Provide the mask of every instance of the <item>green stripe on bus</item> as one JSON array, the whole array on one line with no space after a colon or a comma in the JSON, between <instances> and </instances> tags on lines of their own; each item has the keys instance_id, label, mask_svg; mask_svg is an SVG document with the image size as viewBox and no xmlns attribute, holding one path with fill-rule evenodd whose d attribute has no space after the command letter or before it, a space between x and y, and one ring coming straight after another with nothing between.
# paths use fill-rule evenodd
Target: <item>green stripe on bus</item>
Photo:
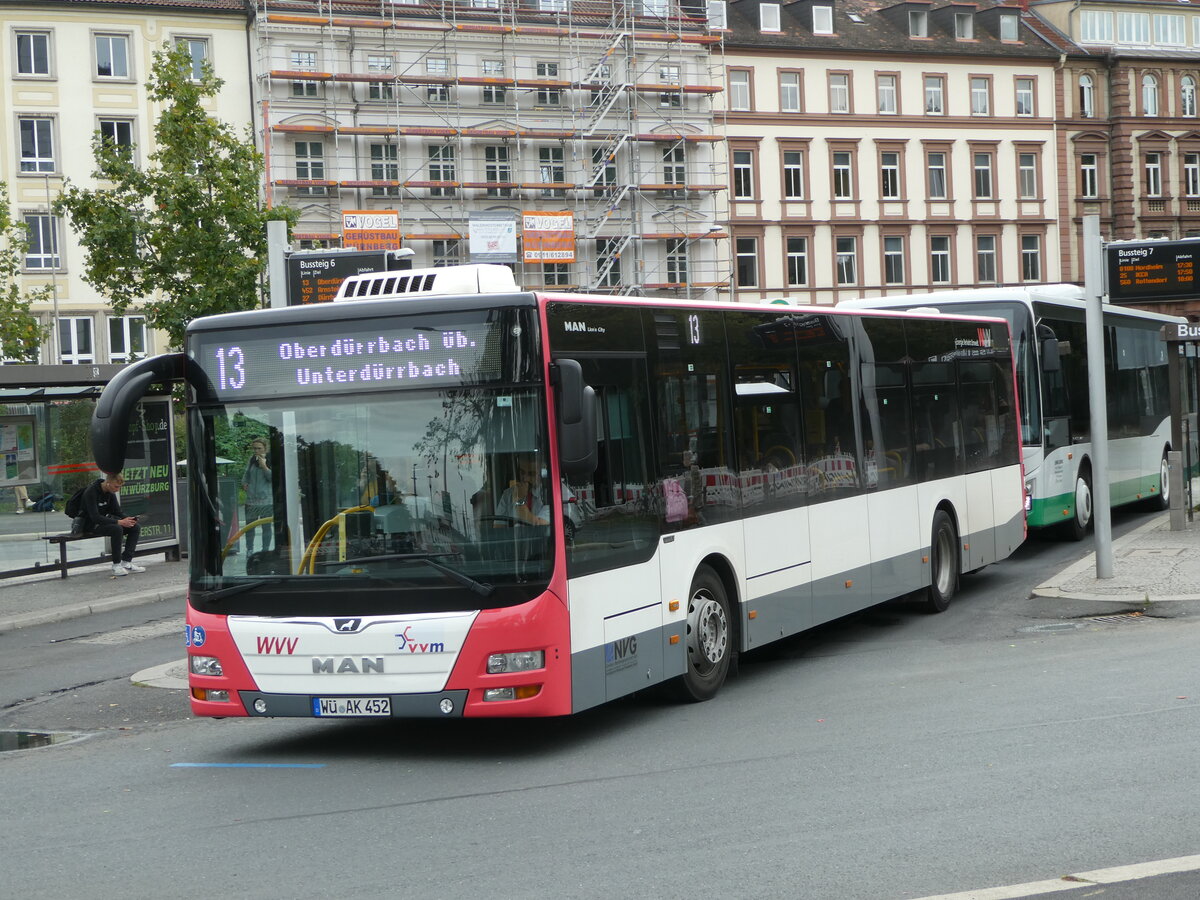
<instances>
[{"instance_id":1,"label":"green stripe on bus","mask_svg":"<svg viewBox=\"0 0 1200 900\"><path fill-rule=\"evenodd\" d=\"M1027 517L1028 527L1046 527L1070 520L1074 513L1074 491L1050 497L1032 500L1031 509ZM1118 505L1139 502L1158 495L1158 473L1153 473L1110 485L1110 496L1125 498Z\"/></svg>"}]
</instances>

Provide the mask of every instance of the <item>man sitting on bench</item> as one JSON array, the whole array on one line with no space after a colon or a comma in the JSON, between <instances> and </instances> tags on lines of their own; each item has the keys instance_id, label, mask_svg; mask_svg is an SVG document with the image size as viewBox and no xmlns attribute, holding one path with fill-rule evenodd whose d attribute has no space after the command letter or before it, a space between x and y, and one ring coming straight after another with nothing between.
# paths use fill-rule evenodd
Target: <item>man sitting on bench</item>
<instances>
[{"instance_id":1,"label":"man sitting on bench","mask_svg":"<svg viewBox=\"0 0 1200 900\"><path fill-rule=\"evenodd\" d=\"M87 529L96 535L110 537L112 560L112 575L117 576L143 572L145 568L132 563L140 531L137 517L125 515L120 506L118 494L124 483L124 476L116 472L96 481L85 490L81 501ZM122 538L124 538L124 548L122 553Z\"/></svg>"}]
</instances>

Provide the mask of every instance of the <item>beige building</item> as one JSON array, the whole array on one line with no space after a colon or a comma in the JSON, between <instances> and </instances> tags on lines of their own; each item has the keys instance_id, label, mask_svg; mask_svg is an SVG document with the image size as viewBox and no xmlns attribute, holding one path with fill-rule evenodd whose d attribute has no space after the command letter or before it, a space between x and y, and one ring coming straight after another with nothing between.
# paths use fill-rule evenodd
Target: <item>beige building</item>
<instances>
[{"instance_id":1,"label":"beige building","mask_svg":"<svg viewBox=\"0 0 1200 900\"><path fill-rule=\"evenodd\" d=\"M731 160L730 221L739 298L787 298L793 302L830 304L849 297L980 285L1049 282L1062 278L1055 139L1057 49L1029 28L1020 6L859 0L800 0L786 4L743 0L731 6L725 43L728 72L725 120Z\"/></svg>"},{"instance_id":2,"label":"beige building","mask_svg":"<svg viewBox=\"0 0 1200 900\"><path fill-rule=\"evenodd\" d=\"M123 0L60 0L51 3L8 0L0 5L0 30L4 44L0 59L0 181L6 182L14 218L27 224L31 238L22 273L27 286L50 285L54 300L35 309L45 322L56 326L38 361L45 363L118 363L166 349L161 335L148 334L142 316L112 317L106 299L83 280L85 258L67 223L50 213L50 207L68 177L76 185L93 185L92 134L98 130L117 142L131 144L140 158L149 152L157 110L147 99L144 84L154 53L166 43L185 44L196 63L206 58L226 83L210 111L239 129L249 123L253 112L247 40L247 14L242 0Z\"/></svg>"}]
</instances>

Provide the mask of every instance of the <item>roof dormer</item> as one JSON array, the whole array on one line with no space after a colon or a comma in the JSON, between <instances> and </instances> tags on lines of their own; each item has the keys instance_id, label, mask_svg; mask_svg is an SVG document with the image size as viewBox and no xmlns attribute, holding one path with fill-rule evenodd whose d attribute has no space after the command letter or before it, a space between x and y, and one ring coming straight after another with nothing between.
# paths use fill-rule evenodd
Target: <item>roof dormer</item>
<instances>
[{"instance_id":1,"label":"roof dormer","mask_svg":"<svg viewBox=\"0 0 1200 900\"><path fill-rule=\"evenodd\" d=\"M959 41L971 41L976 40L975 30L978 7L976 3L954 2L933 11L932 16L932 23L939 32L952 36Z\"/></svg>"},{"instance_id":2,"label":"roof dormer","mask_svg":"<svg viewBox=\"0 0 1200 900\"><path fill-rule=\"evenodd\" d=\"M881 10L880 15L912 39L920 40L927 39L932 36L931 13L933 4L931 0L908 0Z\"/></svg>"}]
</instances>

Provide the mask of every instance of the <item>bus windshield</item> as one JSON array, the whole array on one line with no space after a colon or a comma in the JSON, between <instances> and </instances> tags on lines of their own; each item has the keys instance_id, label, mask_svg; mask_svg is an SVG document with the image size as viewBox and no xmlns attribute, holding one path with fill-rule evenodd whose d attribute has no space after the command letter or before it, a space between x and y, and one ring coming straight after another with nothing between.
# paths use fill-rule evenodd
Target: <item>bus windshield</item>
<instances>
[{"instance_id":1,"label":"bus windshield","mask_svg":"<svg viewBox=\"0 0 1200 900\"><path fill-rule=\"evenodd\" d=\"M538 387L497 386L339 394L334 398L274 399L193 408L189 425L190 458L210 460L208 471L190 473L189 501L193 504L190 564L193 607L228 614L344 614L490 608L523 602L549 582L556 525L552 507L544 391Z\"/></svg>"}]
</instances>

